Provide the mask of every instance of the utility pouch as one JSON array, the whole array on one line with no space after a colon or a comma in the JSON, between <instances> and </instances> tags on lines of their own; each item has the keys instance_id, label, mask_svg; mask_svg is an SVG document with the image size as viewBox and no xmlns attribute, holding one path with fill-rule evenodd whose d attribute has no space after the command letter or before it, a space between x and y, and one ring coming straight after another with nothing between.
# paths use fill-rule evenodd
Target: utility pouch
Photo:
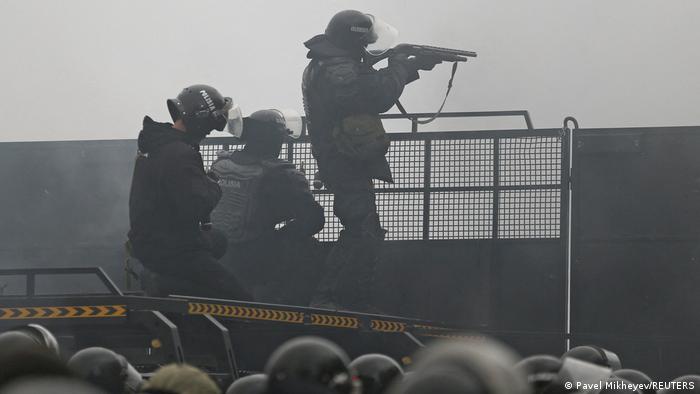
<instances>
[{"instance_id":1,"label":"utility pouch","mask_svg":"<svg viewBox=\"0 0 700 394\"><path fill-rule=\"evenodd\" d=\"M341 154L356 160L370 160L382 157L386 154L389 148L390 142L382 123L378 115L362 114L358 115L353 115L343 118L334 128L332 132L333 137L336 147Z\"/></svg>"}]
</instances>

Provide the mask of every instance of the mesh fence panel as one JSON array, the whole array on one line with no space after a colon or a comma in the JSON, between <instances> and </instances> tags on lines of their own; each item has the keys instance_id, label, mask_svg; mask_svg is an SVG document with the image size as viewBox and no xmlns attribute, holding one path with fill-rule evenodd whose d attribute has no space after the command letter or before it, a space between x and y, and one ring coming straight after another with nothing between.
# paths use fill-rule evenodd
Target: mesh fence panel
<instances>
[{"instance_id":1,"label":"mesh fence panel","mask_svg":"<svg viewBox=\"0 0 700 394\"><path fill-rule=\"evenodd\" d=\"M486 136L443 133L426 134L399 137L389 134L394 140L387 156L395 179L394 185L376 181L377 205L383 227L388 230L387 240L489 239L495 235L501 239L524 238L557 238L561 236L561 177L564 166L562 154L563 141L560 135L536 135L518 136L490 134ZM326 226L317 236L320 241L334 241L343 227L333 213L333 197L326 189L318 190L312 187L312 191L326 213ZM293 163L304 172L311 185L318 168L308 140L294 141L291 154ZM235 142L230 144L205 141L200 150L207 168L216 157L216 153L222 149L235 150L243 147ZM287 159L288 146L284 144L280 158ZM429 184L425 183L426 174Z\"/></svg>"},{"instance_id":2,"label":"mesh fence panel","mask_svg":"<svg viewBox=\"0 0 700 394\"><path fill-rule=\"evenodd\" d=\"M430 216L429 239L484 239L492 237L493 212L493 191L456 191L454 192L444 192L430 193Z\"/></svg>"},{"instance_id":3,"label":"mesh fence panel","mask_svg":"<svg viewBox=\"0 0 700 394\"><path fill-rule=\"evenodd\" d=\"M377 193L377 204L381 222L383 226L387 231L386 240L417 240L422 239L423 229L423 194L412 192L396 192L392 193Z\"/></svg>"},{"instance_id":4,"label":"mesh fence panel","mask_svg":"<svg viewBox=\"0 0 700 394\"><path fill-rule=\"evenodd\" d=\"M555 189L545 189L541 190L524 190L502 191L499 197L499 238L558 238L560 234L560 214L561 190Z\"/></svg>"},{"instance_id":5,"label":"mesh fence panel","mask_svg":"<svg viewBox=\"0 0 700 394\"><path fill-rule=\"evenodd\" d=\"M431 141L431 164L430 183L431 187L481 187L493 185L494 178L493 138L485 139L444 139Z\"/></svg>"},{"instance_id":6,"label":"mesh fence panel","mask_svg":"<svg viewBox=\"0 0 700 394\"><path fill-rule=\"evenodd\" d=\"M392 142L387 157L391 167L394 180L393 184L386 183L381 181L375 182L375 188L380 189L410 188L423 187L424 181L424 170L425 142L421 140L401 140Z\"/></svg>"},{"instance_id":7,"label":"mesh fence panel","mask_svg":"<svg viewBox=\"0 0 700 394\"><path fill-rule=\"evenodd\" d=\"M558 185L561 181L562 155L561 138L553 137L521 137L500 139L499 149L500 161L499 159L500 186L546 185Z\"/></svg>"}]
</instances>

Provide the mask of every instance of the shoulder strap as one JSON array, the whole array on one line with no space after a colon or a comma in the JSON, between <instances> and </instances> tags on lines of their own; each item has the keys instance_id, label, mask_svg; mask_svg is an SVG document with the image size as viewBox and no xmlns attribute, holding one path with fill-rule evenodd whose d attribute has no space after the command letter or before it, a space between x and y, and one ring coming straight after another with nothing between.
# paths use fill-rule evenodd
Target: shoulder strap
<instances>
[{"instance_id":1,"label":"shoulder strap","mask_svg":"<svg viewBox=\"0 0 700 394\"><path fill-rule=\"evenodd\" d=\"M441 113L451 90L452 89L454 77L456 73L458 62L453 62L451 74L450 78L448 82L448 86L442 104L434 115L428 119L424 120L419 120L415 118L409 117L407 112L399 100L396 100L396 105L400 112L414 123L417 124L426 124L430 123L436 119Z\"/></svg>"}]
</instances>

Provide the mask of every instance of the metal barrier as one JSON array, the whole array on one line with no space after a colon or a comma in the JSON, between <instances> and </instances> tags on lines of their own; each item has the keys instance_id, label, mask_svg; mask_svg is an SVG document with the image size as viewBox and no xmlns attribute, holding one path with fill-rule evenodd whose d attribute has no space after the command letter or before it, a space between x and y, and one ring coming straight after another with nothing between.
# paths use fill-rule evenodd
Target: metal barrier
<instances>
[{"instance_id":1,"label":"metal barrier","mask_svg":"<svg viewBox=\"0 0 700 394\"><path fill-rule=\"evenodd\" d=\"M495 112L466 112L441 114L441 117L524 116L528 130L431 132L389 133L392 145L387 157L394 173L395 183L375 182L378 209L383 225L388 231L387 240L503 239L563 238L566 230L566 205L568 201L568 132L559 129L545 130L531 130L532 123L526 111L499 111ZM308 136L304 135L299 139L284 145L281 157L293 162L307 174L310 184L317 169ZM322 241L334 241L342 227L333 213L333 196L326 189L313 191L326 213L326 227L317 237ZM241 142L233 137L209 138L202 143L201 152L207 167L215 158L218 151L242 148ZM412 118L419 118L422 114L408 114ZM395 119L395 115L386 115L382 118Z\"/></svg>"}]
</instances>

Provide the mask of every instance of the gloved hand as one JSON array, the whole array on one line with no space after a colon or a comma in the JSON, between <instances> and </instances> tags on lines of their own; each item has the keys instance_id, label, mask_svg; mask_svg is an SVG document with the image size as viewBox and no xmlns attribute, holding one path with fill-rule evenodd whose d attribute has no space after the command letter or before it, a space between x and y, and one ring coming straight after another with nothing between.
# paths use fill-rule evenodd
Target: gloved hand
<instances>
[{"instance_id":1,"label":"gloved hand","mask_svg":"<svg viewBox=\"0 0 700 394\"><path fill-rule=\"evenodd\" d=\"M438 58L430 56L411 56L402 53L398 53L389 58L389 67L396 66L404 67L411 71L426 70L432 70L434 66L443 62Z\"/></svg>"},{"instance_id":2,"label":"gloved hand","mask_svg":"<svg viewBox=\"0 0 700 394\"><path fill-rule=\"evenodd\" d=\"M217 183L218 183L220 179L218 175L213 171L211 170L209 170L206 174L211 180Z\"/></svg>"},{"instance_id":3,"label":"gloved hand","mask_svg":"<svg viewBox=\"0 0 700 394\"><path fill-rule=\"evenodd\" d=\"M414 61L418 70L424 70L428 71L433 69L436 65L442 63L442 59L432 56L418 56L413 58L413 62Z\"/></svg>"}]
</instances>

